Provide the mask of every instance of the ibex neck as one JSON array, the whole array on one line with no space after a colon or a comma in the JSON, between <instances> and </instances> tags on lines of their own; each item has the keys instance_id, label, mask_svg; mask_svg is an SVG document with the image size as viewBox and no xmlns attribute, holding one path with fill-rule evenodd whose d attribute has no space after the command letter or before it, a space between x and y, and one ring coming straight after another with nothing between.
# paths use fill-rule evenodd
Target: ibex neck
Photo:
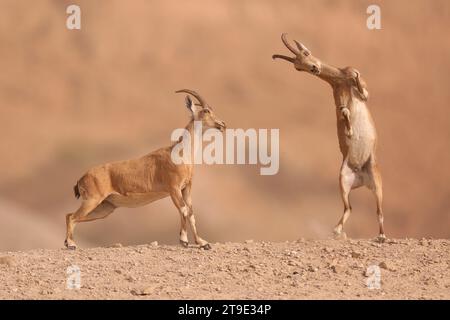
<instances>
[{"instance_id":1,"label":"ibex neck","mask_svg":"<svg viewBox=\"0 0 450 320\"><path fill-rule=\"evenodd\" d=\"M193 119L185 126L184 131L185 133L170 147L172 151L174 147L178 145L182 145L182 153L186 152L189 154L188 159L189 163L184 163L191 165L195 163L195 159L199 159L201 151L202 141L202 130L201 126L196 125L196 123Z\"/></svg>"},{"instance_id":2,"label":"ibex neck","mask_svg":"<svg viewBox=\"0 0 450 320\"><path fill-rule=\"evenodd\" d=\"M319 75L317 75L319 78L327 82L332 86L333 86L338 82L343 80L344 75L342 70L336 67L329 65L325 63L321 63L321 71Z\"/></svg>"}]
</instances>

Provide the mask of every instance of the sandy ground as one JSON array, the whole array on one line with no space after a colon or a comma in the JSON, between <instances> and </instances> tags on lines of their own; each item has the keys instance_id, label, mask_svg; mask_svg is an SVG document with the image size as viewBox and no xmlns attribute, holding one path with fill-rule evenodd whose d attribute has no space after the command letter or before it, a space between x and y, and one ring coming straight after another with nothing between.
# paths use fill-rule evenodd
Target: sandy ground
<instances>
[{"instance_id":1,"label":"sandy ground","mask_svg":"<svg viewBox=\"0 0 450 320\"><path fill-rule=\"evenodd\" d=\"M390 240L381 245L371 240L299 240L294 242L272 243L247 241L243 243L216 243L209 252L192 246L186 249L179 246L170 246L153 243L146 245L123 247L119 244L106 248L79 249L75 251L42 249L23 252L4 252L0 254L0 299L253 299L450 299L450 240L408 239ZM67 268L74 264L80 268L81 289L67 289ZM376 276L366 270L371 265L380 266L381 289L368 289L367 281L376 285Z\"/></svg>"}]
</instances>

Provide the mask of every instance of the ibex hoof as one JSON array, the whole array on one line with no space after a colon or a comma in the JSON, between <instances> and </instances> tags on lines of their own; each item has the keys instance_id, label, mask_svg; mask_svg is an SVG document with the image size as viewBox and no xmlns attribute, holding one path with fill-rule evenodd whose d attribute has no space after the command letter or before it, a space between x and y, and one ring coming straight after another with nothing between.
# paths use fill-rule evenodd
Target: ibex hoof
<instances>
[{"instance_id":1,"label":"ibex hoof","mask_svg":"<svg viewBox=\"0 0 450 320\"><path fill-rule=\"evenodd\" d=\"M185 248L188 248L189 245L187 241L180 240L180 244Z\"/></svg>"},{"instance_id":2,"label":"ibex hoof","mask_svg":"<svg viewBox=\"0 0 450 320\"><path fill-rule=\"evenodd\" d=\"M65 239L64 244L68 250L74 250L78 247L73 243L69 244L67 240L66 241Z\"/></svg>"},{"instance_id":3,"label":"ibex hoof","mask_svg":"<svg viewBox=\"0 0 450 320\"><path fill-rule=\"evenodd\" d=\"M384 234L380 234L376 239L376 241L380 243L384 243L386 240L386 236Z\"/></svg>"},{"instance_id":4,"label":"ibex hoof","mask_svg":"<svg viewBox=\"0 0 450 320\"><path fill-rule=\"evenodd\" d=\"M211 246L208 242L207 244L201 246L199 247L205 250L209 250L213 248Z\"/></svg>"},{"instance_id":5,"label":"ibex hoof","mask_svg":"<svg viewBox=\"0 0 450 320\"><path fill-rule=\"evenodd\" d=\"M337 233L339 232L334 232L334 239L337 240L346 240L347 238L347 237L346 233L342 231L343 232Z\"/></svg>"}]
</instances>

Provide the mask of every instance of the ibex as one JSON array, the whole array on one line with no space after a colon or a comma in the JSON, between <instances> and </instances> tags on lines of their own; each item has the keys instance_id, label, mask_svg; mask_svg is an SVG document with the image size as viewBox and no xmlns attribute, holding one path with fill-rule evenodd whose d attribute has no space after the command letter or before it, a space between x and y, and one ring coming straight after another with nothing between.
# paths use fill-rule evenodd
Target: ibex
<instances>
[{"instance_id":1,"label":"ibex","mask_svg":"<svg viewBox=\"0 0 450 320\"><path fill-rule=\"evenodd\" d=\"M210 244L198 235L192 205L191 194L193 171L193 164L185 163L177 165L172 162L171 153L175 143L170 146L159 149L137 159L108 163L91 168L78 181L74 188L75 197L82 197L82 203L77 211L66 215L66 224L67 230L65 246L70 249L75 249L76 245L73 238L74 227L79 222L85 222L105 218L113 212L117 207L136 207L143 206L157 200L170 196L180 215L181 221L180 242L183 246L188 247L187 224L189 220L196 244L205 249L211 249ZM200 95L194 91L186 89L175 91L189 93L186 97L186 106L191 114L191 118L186 127L192 138L191 143L195 134L201 134L194 131L194 121L201 121L203 128L214 128L224 131L225 123L217 118L212 109ZM199 103L194 103L188 95L191 95L197 99Z\"/></svg>"},{"instance_id":2,"label":"ibex","mask_svg":"<svg viewBox=\"0 0 450 320\"><path fill-rule=\"evenodd\" d=\"M292 63L297 71L303 71L313 74L331 85L333 92L336 107L337 123L337 133L341 152L344 157L340 171L340 186L341 194L344 205L344 212L342 216L334 230L336 237L345 236L342 229L352 210L349 199L350 190L361 186L365 186L372 190L376 197L379 232L378 240L382 242L386 239L383 226L382 195L382 182L380 173L377 165L375 152L377 141L377 136L373 120L366 103L368 96L366 84L356 69L349 67L339 68L326 64L312 55L310 51L300 42L294 41L295 47L288 42L285 33L281 37L283 43L296 57L290 57L278 54L272 55L273 59L283 59Z\"/></svg>"}]
</instances>

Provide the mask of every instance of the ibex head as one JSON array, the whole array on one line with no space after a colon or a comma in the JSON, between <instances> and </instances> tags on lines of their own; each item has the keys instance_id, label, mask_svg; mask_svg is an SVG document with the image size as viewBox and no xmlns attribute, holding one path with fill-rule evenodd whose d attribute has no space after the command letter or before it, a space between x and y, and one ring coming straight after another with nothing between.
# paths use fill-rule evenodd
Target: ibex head
<instances>
[{"instance_id":1,"label":"ibex head","mask_svg":"<svg viewBox=\"0 0 450 320\"><path fill-rule=\"evenodd\" d=\"M294 40L296 47L295 49L288 41L284 32L281 37L282 41L285 45L296 57L290 57L282 55L276 54L272 56L273 59L280 58L293 63L295 68L299 71L305 71L310 73L314 75L319 75L321 71L321 61L317 58L311 55L311 53L304 45L299 42Z\"/></svg>"},{"instance_id":2,"label":"ibex head","mask_svg":"<svg viewBox=\"0 0 450 320\"><path fill-rule=\"evenodd\" d=\"M196 121L201 121L204 128L215 128L221 131L224 131L226 127L225 122L217 118L214 113L212 109L200 95L196 92L192 90L186 89L176 90L176 93L180 93L182 92L190 94L186 96L186 107L190 110L192 115L192 119ZM198 103L194 103L189 95L191 95L197 99Z\"/></svg>"}]
</instances>

